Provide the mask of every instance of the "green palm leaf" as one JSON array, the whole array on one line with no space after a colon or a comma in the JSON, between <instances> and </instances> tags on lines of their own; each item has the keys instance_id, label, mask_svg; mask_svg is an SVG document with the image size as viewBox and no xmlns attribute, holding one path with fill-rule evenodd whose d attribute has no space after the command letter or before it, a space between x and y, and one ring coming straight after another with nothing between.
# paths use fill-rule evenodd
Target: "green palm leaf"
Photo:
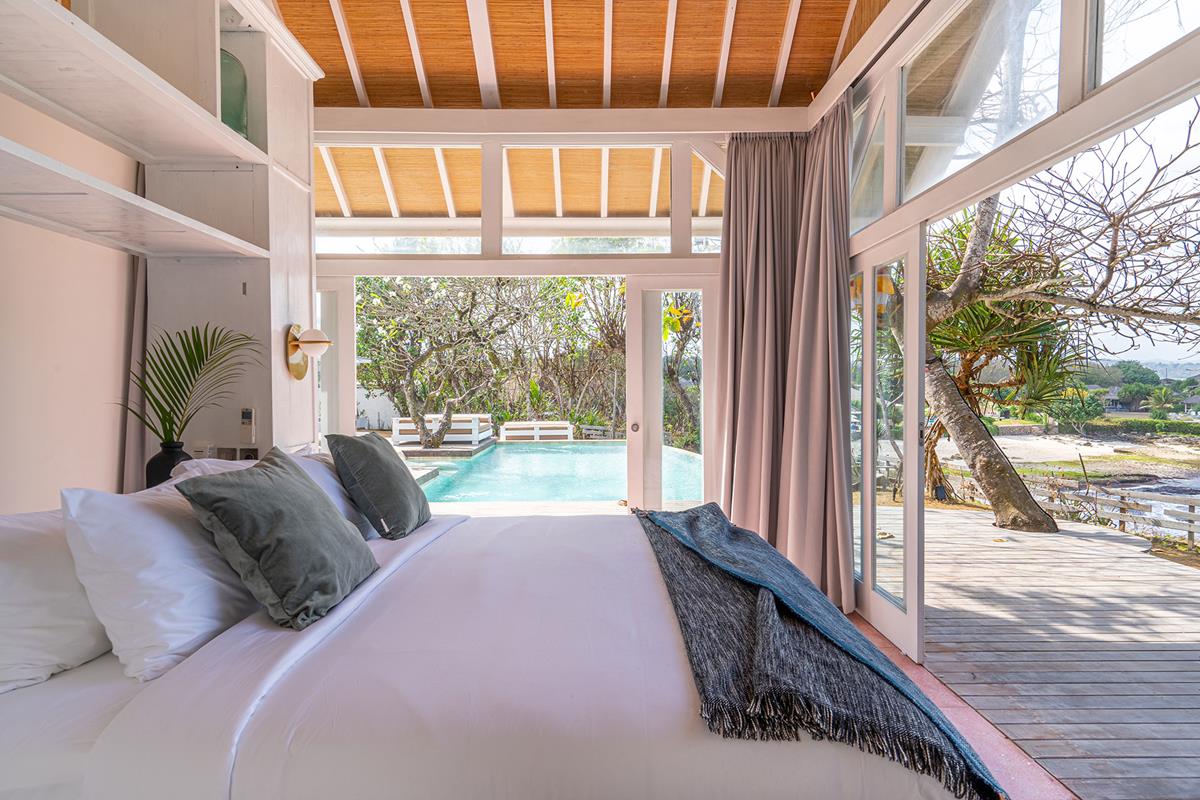
<instances>
[{"instance_id":1,"label":"green palm leaf","mask_svg":"<svg viewBox=\"0 0 1200 800\"><path fill-rule=\"evenodd\" d=\"M203 329L197 326L174 334L162 333L147 348L145 359L131 373L131 380L144 396L140 406L122 402L122 406L163 442L179 442L187 426L201 410L219 406L222 401L232 396L232 388L241 377L249 364L256 362L261 349L255 339L247 334L216 326L205 325Z\"/></svg>"}]
</instances>

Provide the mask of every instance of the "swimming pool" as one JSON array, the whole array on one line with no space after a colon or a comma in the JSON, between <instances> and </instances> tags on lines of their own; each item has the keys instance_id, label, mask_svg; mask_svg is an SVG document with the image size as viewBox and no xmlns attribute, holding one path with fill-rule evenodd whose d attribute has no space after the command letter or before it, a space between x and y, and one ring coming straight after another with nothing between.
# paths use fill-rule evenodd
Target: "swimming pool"
<instances>
[{"instance_id":1,"label":"swimming pool","mask_svg":"<svg viewBox=\"0 0 1200 800\"><path fill-rule=\"evenodd\" d=\"M414 463L437 466L440 474L423 487L431 502L496 501L579 501L620 500L628 497L626 478L626 442L564 442L560 443L499 443L471 459L418 460ZM699 455L670 447L663 447L664 501L698 501L702 494L702 460Z\"/></svg>"}]
</instances>

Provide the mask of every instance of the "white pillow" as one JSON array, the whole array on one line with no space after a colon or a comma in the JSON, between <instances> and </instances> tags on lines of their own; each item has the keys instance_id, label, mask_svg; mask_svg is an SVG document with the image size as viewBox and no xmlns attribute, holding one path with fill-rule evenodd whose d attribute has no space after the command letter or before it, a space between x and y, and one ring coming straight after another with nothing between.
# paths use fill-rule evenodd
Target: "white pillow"
<instances>
[{"instance_id":1,"label":"white pillow","mask_svg":"<svg viewBox=\"0 0 1200 800\"><path fill-rule=\"evenodd\" d=\"M81 582L97 618L101 621L127 676L147 680L158 677L226 629L255 611L259 606L213 543L212 537L196 519L187 500L171 486L124 496L86 489L67 489L61 493L67 540Z\"/></svg>"},{"instance_id":2,"label":"white pillow","mask_svg":"<svg viewBox=\"0 0 1200 800\"><path fill-rule=\"evenodd\" d=\"M247 468L258 462L254 460L234 460L211 458L204 459L191 459L181 462L174 467L170 473L171 479L191 477L198 475L217 474L228 471Z\"/></svg>"},{"instance_id":3,"label":"white pillow","mask_svg":"<svg viewBox=\"0 0 1200 800\"><path fill-rule=\"evenodd\" d=\"M44 681L53 674L79 665L108 652L111 647L76 575L74 562L67 544L62 513L58 510L0 517L0 693Z\"/></svg>"}]
</instances>

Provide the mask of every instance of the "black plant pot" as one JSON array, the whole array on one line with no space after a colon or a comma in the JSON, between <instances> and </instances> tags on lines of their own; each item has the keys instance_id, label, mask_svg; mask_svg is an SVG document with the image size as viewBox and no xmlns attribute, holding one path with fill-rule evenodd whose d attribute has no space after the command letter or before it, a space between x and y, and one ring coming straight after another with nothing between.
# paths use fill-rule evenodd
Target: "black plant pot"
<instances>
[{"instance_id":1,"label":"black plant pot","mask_svg":"<svg viewBox=\"0 0 1200 800\"><path fill-rule=\"evenodd\" d=\"M181 462L193 459L185 450L183 442L162 442L160 451L148 460L146 467L146 484L147 488L158 485L169 479L172 469Z\"/></svg>"}]
</instances>

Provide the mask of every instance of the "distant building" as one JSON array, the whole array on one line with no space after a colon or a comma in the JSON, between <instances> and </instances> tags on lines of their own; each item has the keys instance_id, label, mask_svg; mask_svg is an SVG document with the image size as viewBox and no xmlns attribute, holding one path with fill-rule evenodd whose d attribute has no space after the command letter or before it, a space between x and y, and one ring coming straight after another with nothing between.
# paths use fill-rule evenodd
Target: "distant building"
<instances>
[{"instance_id":1,"label":"distant building","mask_svg":"<svg viewBox=\"0 0 1200 800\"><path fill-rule=\"evenodd\" d=\"M1130 411L1129 404L1121 399L1119 395L1119 387L1111 387L1101 397L1104 407L1106 411Z\"/></svg>"}]
</instances>

